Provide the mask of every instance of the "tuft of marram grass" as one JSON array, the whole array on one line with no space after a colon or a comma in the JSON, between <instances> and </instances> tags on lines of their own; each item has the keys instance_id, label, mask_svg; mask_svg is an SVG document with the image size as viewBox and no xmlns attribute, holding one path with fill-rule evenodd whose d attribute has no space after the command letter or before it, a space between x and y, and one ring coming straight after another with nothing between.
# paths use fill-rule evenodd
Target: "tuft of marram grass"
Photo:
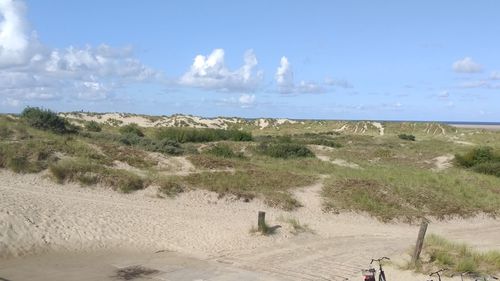
<instances>
[{"instance_id":1,"label":"tuft of marram grass","mask_svg":"<svg viewBox=\"0 0 500 281\"><path fill-rule=\"evenodd\" d=\"M64 159L49 166L49 170L56 180L61 183L68 181L77 182L83 185L93 185L98 183L112 187L126 193L145 188L147 186L147 182L137 175L129 171L112 169L94 162L87 159Z\"/></svg>"},{"instance_id":2,"label":"tuft of marram grass","mask_svg":"<svg viewBox=\"0 0 500 281\"><path fill-rule=\"evenodd\" d=\"M441 268L448 268L445 274L449 276L459 274L463 272L468 272L472 275L480 276L490 274L494 275L500 273L500 251L495 250L485 251L485 252L474 250L471 246L464 243L453 242L441 236L431 234L426 237L420 261L416 268L408 267L419 272L428 273Z\"/></svg>"}]
</instances>

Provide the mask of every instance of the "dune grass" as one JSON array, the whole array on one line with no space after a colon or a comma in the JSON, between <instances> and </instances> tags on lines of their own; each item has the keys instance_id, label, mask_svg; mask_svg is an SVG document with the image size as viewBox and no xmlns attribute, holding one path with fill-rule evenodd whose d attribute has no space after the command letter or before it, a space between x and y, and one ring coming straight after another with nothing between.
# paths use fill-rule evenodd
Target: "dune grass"
<instances>
[{"instance_id":1,"label":"dune grass","mask_svg":"<svg viewBox=\"0 0 500 281\"><path fill-rule=\"evenodd\" d=\"M139 176L131 172L123 170L113 169L95 163L87 159L65 159L49 165L49 170L54 177L60 184L69 181L78 182L84 185L91 185L100 184L112 187L126 193L145 188L147 186L147 182Z\"/></svg>"},{"instance_id":2,"label":"dune grass","mask_svg":"<svg viewBox=\"0 0 500 281\"><path fill-rule=\"evenodd\" d=\"M228 130L181 128L141 128L134 126L114 127L110 125L79 122L84 128L71 133L62 133L30 123L27 118L16 118L3 115L0 119L0 166L21 173L34 173L49 169L58 181L75 181L84 184L101 183L126 192L139 189L152 182L160 186L160 193L171 197L190 188L202 188L214 191L221 195L232 194L246 199L261 198L270 205L290 210L301 205L292 195L293 188L310 185L323 176L327 177L323 191L326 209L331 211L350 210L366 212L385 221L400 218L411 219L423 216L445 217L450 215L469 216L482 212L496 216L500 209L500 178L473 172L477 169L489 174L497 171L498 167L481 163L469 169L452 168L442 172L431 171L435 166L433 158L446 154L465 155L470 147L454 143L450 136L432 134L436 132L454 133L456 129L433 124L386 124L386 135L381 136L378 129L366 122L331 122L323 121L286 124L279 128L256 129L249 125L242 131L235 127ZM164 178L156 157L151 157L151 152L163 154L167 160L168 155L184 155L197 169L191 175ZM452 135L497 149L500 145L500 133L481 132ZM363 169L344 168L316 158L312 150L329 159L340 159L360 165ZM68 121L55 118L53 113L42 112L40 120L53 120L57 128L68 125ZM126 163L141 175L148 174L147 182L130 171L116 170L116 161ZM408 141L397 138L400 133L416 135L416 141ZM342 133L332 131L339 128L345 124L350 128ZM354 132L367 125L368 130L364 135Z\"/></svg>"},{"instance_id":3,"label":"dune grass","mask_svg":"<svg viewBox=\"0 0 500 281\"><path fill-rule=\"evenodd\" d=\"M487 274L492 275L500 273L500 251L494 250L483 252L475 250L470 246L464 243L453 242L443 237L433 234L429 234L425 240L421 260L417 266L416 270L425 273L429 273L441 268L447 268L446 275L451 275L458 274L469 271L471 276L478 276Z\"/></svg>"},{"instance_id":4,"label":"dune grass","mask_svg":"<svg viewBox=\"0 0 500 281\"><path fill-rule=\"evenodd\" d=\"M429 170L415 169L409 167L374 166L363 169L344 169L340 174L333 174L331 178L326 181L322 193L325 198L325 208L333 211L346 210L366 212L384 221L400 218L409 220L416 217L432 216L443 218L450 216L457 216L466 217L481 213L496 215L500 214L500 180L494 177L461 171L457 169L451 169L445 173L437 173Z\"/></svg>"},{"instance_id":5,"label":"dune grass","mask_svg":"<svg viewBox=\"0 0 500 281\"><path fill-rule=\"evenodd\" d=\"M256 168L252 169L238 170L232 172L205 172L193 174L180 178L180 180L190 186L197 188L204 188L216 192L221 195L230 194L242 198L250 200L256 197L262 197L268 205L278 207L287 210L291 210L300 206L300 203L293 197L289 191L295 187L305 186L314 183L317 179L316 177L296 174L291 172L273 171Z\"/></svg>"}]
</instances>

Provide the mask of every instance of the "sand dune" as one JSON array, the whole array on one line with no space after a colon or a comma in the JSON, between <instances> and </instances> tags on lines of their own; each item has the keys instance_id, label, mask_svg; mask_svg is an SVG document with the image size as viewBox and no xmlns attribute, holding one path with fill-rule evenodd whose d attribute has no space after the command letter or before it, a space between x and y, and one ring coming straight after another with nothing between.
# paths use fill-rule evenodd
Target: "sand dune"
<instances>
[{"instance_id":1,"label":"sand dune","mask_svg":"<svg viewBox=\"0 0 500 281\"><path fill-rule=\"evenodd\" d=\"M80 253L124 251L153 253L160 250L174 251L178 254L197 258L224 268L236 268L245 272L257 272L274 280L323 280L329 276L334 280L346 277L356 280L359 276L359 269L365 266L370 258L383 255L399 258L414 242L418 227L405 224L384 224L364 215L354 214L326 214L321 211L320 183L296 191L295 195L305 206L289 213L268 207L258 200L247 203L230 197L218 199L216 194L204 191L194 191L182 194L177 199L157 198L154 188L126 195L117 193L104 187L83 188L72 184L58 185L40 175L19 175L0 169L0 257L8 264L17 263L11 258L20 257L16 267L0 268L0 273L7 272L13 276L19 276L24 264L30 264L28 255L53 255L57 253ZM500 248L498 237L500 222L487 218L459 219L446 222L432 222L429 232L442 233L451 238L469 242L481 249ZM267 237L248 233L254 224L259 210L267 211L268 224L282 226L275 235ZM292 217L309 226L314 232L296 236L291 233L291 226L282 221L282 217ZM410 274L389 269L392 275ZM215 278L209 280L232 280ZM404 280L424 280L420 278ZM48 258L46 266L50 268Z\"/></svg>"}]
</instances>

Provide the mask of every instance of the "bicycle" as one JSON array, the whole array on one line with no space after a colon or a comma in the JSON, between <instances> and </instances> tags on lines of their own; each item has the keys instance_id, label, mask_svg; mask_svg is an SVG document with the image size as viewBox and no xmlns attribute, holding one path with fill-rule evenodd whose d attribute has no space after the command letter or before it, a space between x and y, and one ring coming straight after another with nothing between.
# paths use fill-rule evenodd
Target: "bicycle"
<instances>
[{"instance_id":1,"label":"bicycle","mask_svg":"<svg viewBox=\"0 0 500 281\"><path fill-rule=\"evenodd\" d=\"M460 273L461 281L465 281L464 280L463 276L465 275L469 275L472 273L470 272L466 271L468 272L464 272ZM451 277L453 277L457 275L458 274L452 274Z\"/></svg>"},{"instance_id":2,"label":"bicycle","mask_svg":"<svg viewBox=\"0 0 500 281\"><path fill-rule=\"evenodd\" d=\"M434 272L429 275L431 277L435 275L439 276L438 277L438 281L441 281L441 277L440 273L447 270L447 268L444 268L439 270L435 272ZM431 280L427 280L429 281L433 281L432 278Z\"/></svg>"},{"instance_id":3,"label":"bicycle","mask_svg":"<svg viewBox=\"0 0 500 281\"><path fill-rule=\"evenodd\" d=\"M495 280L499 280L499 278L495 276L491 275L483 275L485 276L480 276L475 278L474 280L477 281L484 281Z\"/></svg>"},{"instance_id":4,"label":"bicycle","mask_svg":"<svg viewBox=\"0 0 500 281\"><path fill-rule=\"evenodd\" d=\"M498 280L499 278L492 275L480 275L476 273L470 272L462 272L461 274L460 272L461 280L464 281L464 277L465 275L469 275L469 277L471 280L478 281L485 281L494 280ZM459 274L455 274L451 277L458 275Z\"/></svg>"},{"instance_id":5,"label":"bicycle","mask_svg":"<svg viewBox=\"0 0 500 281\"><path fill-rule=\"evenodd\" d=\"M386 257L381 257L383 258L376 259L372 259L370 263L371 266L374 262L378 262L379 266L379 272L378 281L387 281L381 262L384 260L390 260L390 258ZM373 268L369 268L371 269L366 269L362 270L362 273L365 281L376 281L375 276L376 270Z\"/></svg>"}]
</instances>

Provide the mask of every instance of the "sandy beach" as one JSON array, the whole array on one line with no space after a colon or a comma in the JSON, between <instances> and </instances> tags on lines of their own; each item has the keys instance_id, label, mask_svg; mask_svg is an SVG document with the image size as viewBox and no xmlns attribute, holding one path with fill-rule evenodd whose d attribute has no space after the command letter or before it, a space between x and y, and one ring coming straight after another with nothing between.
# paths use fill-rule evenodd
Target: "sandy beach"
<instances>
[{"instance_id":1,"label":"sandy beach","mask_svg":"<svg viewBox=\"0 0 500 281\"><path fill-rule=\"evenodd\" d=\"M228 197L218 199L216 194L205 191L191 191L174 198L158 198L153 187L131 194L120 194L103 187L82 187L73 184L59 185L42 175L18 175L8 171L0 170L0 252L1 258L0 277L9 280L90 280L81 277L94 274L104 280L112 279L109 271L125 264L145 264L159 269L158 280L197 280L191 279L169 279L179 270L199 272L202 280L234 280L227 276L239 276L240 280L332 280L357 279L361 268L365 268L372 257L389 256L397 260L404 259L406 251L413 245L419 226L399 223L384 224L363 214L329 214L321 211L321 200L318 194L321 183L299 190L294 194L305 206L291 213L268 207L258 200L247 202ZM480 249L499 249L500 221L479 217L471 219L457 219L445 222L434 221L429 228L430 233L444 234L449 238L468 242ZM275 235L263 236L249 233L255 223L258 210L266 211L268 224L281 226ZM310 228L313 233L292 234L292 228L282 218L295 218ZM422 280L422 276L411 277L411 273L388 268L392 276L408 275L405 280ZM58 265L65 254L71 257L63 259L68 265L61 269ZM31 279L27 272L36 276L53 276L40 279ZM104 257L98 262L92 257L97 255ZM26 270L37 263L36 271ZM167 264L176 270L165 270Z\"/></svg>"},{"instance_id":2,"label":"sandy beach","mask_svg":"<svg viewBox=\"0 0 500 281\"><path fill-rule=\"evenodd\" d=\"M500 125L491 125L473 124L448 124L451 126L460 128L473 129L481 129L492 130L496 130L494 131L500 130Z\"/></svg>"}]
</instances>

